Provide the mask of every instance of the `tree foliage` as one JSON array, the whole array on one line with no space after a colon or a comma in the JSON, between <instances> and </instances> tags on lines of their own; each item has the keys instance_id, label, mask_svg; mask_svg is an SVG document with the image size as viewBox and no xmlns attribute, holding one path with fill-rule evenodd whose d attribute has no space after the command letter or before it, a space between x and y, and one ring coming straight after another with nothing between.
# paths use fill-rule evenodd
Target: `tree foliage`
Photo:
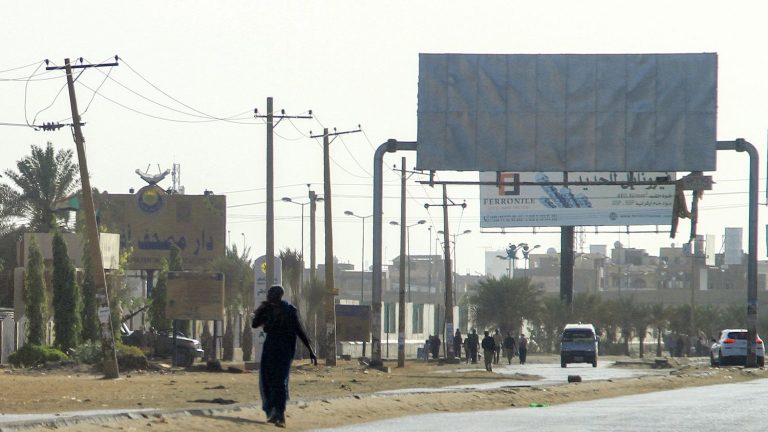
<instances>
[{"instance_id":1,"label":"tree foliage","mask_svg":"<svg viewBox=\"0 0 768 432\"><path fill-rule=\"evenodd\" d=\"M48 305L46 296L45 279L44 272L45 272L43 259L38 245L33 235L29 247L29 258L25 276L24 287L24 299L26 308L25 312L28 320L28 324L27 343L34 345L43 345L45 341L46 324L48 320Z\"/></svg>"},{"instance_id":2,"label":"tree foliage","mask_svg":"<svg viewBox=\"0 0 768 432\"><path fill-rule=\"evenodd\" d=\"M82 330L81 312L82 308L81 295L75 276L75 270L67 250L62 234L56 230L52 239L53 262L53 275L52 280L55 335L54 346L66 352L68 349L76 347L80 341L80 334Z\"/></svg>"},{"instance_id":3,"label":"tree foliage","mask_svg":"<svg viewBox=\"0 0 768 432\"><path fill-rule=\"evenodd\" d=\"M81 289L83 300L82 317L82 331L81 340L85 342L89 341L93 342L100 341L100 325L98 317L98 306L97 295L93 278L87 236L84 236L82 256L84 274Z\"/></svg>"},{"instance_id":4,"label":"tree foliage","mask_svg":"<svg viewBox=\"0 0 768 432\"><path fill-rule=\"evenodd\" d=\"M18 161L16 165L18 171L8 170L3 173L11 180L20 191L13 191L11 199L15 200L18 204L18 212L28 219L28 227L31 231L42 232L48 232L58 226L56 213L53 209L55 202L73 193L79 187L78 172L78 166L73 161L73 150L61 150L55 151L52 143L48 142L45 149L35 145L31 145L31 154Z\"/></svg>"},{"instance_id":5,"label":"tree foliage","mask_svg":"<svg viewBox=\"0 0 768 432\"><path fill-rule=\"evenodd\" d=\"M167 318L165 309L167 301L167 274L169 270L168 258L162 258L157 281L151 293L150 301L149 314L150 325L158 330L166 330L171 328L171 321Z\"/></svg>"},{"instance_id":6,"label":"tree foliage","mask_svg":"<svg viewBox=\"0 0 768 432\"><path fill-rule=\"evenodd\" d=\"M521 329L523 320L535 320L540 312L541 301L540 297L542 292L538 286L531 284L529 279L503 277L499 279L493 277L481 279L478 284L475 294L470 297L471 310L477 324L483 328L499 328L504 332L509 331L516 332Z\"/></svg>"}]
</instances>

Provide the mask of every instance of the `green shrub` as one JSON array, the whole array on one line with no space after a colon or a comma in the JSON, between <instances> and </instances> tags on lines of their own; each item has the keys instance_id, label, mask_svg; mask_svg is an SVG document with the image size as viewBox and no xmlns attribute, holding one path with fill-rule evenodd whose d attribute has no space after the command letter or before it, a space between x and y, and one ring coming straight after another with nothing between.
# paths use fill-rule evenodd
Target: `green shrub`
<instances>
[{"instance_id":1,"label":"green shrub","mask_svg":"<svg viewBox=\"0 0 768 432\"><path fill-rule=\"evenodd\" d=\"M94 342L88 341L75 348L74 358L78 363L91 364L96 364L103 361L103 354L101 348L101 343L98 341Z\"/></svg>"},{"instance_id":2,"label":"green shrub","mask_svg":"<svg viewBox=\"0 0 768 432\"><path fill-rule=\"evenodd\" d=\"M126 345L122 343L118 343L116 348L117 354L118 366L120 370L143 370L148 368L148 362L146 357L140 348L133 346Z\"/></svg>"},{"instance_id":3,"label":"green shrub","mask_svg":"<svg viewBox=\"0 0 768 432\"><path fill-rule=\"evenodd\" d=\"M68 358L66 354L58 349L47 346L34 345L28 344L9 356L9 362L16 367L30 367L40 365L45 363L65 360Z\"/></svg>"}]
</instances>

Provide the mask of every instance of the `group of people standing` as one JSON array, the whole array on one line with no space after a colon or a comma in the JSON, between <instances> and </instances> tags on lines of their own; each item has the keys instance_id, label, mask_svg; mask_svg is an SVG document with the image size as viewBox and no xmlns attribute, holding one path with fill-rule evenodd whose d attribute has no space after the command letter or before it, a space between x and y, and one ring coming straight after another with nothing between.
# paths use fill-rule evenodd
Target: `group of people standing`
<instances>
[{"instance_id":1,"label":"group of people standing","mask_svg":"<svg viewBox=\"0 0 768 432\"><path fill-rule=\"evenodd\" d=\"M463 346L465 355L466 363L476 364L478 360L479 349L482 348L485 366L487 371L492 371L492 364L499 364L502 349L509 365L517 354L521 365L526 363L528 340L522 333L517 341L509 331L506 337L502 337L499 329L496 329L494 334L490 335L489 331L484 331L484 337L482 341L474 328L466 338L462 338L461 331L457 329L453 341L454 351L459 358Z\"/></svg>"}]
</instances>

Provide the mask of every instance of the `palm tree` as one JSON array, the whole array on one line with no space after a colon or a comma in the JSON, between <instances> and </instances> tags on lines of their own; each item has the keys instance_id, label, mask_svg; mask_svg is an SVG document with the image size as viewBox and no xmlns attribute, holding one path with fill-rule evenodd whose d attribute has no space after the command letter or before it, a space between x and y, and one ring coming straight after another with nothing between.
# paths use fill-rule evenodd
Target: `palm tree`
<instances>
[{"instance_id":1,"label":"palm tree","mask_svg":"<svg viewBox=\"0 0 768 432\"><path fill-rule=\"evenodd\" d=\"M298 306L303 293L300 292L300 285L301 277L304 267L303 255L299 251L288 248L279 252L282 263L283 280L285 285L286 291L291 302Z\"/></svg>"},{"instance_id":2,"label":"palm tree","mask_svg":"<svg viewBox=\"0 0 768 432\"><path fill-rule=\"evenodd\" d=\"M651 322L656 331L656 335L657 339L656 344L656 356L661 357L662 353L661 340L664 329L667 328L670 311L661 302L651 305L649 313Z\"/></svg>"},{"instance_id":3,"label":"palm tree","mask_svg":"<svg viewBox=\"0 0 768 432\"><path fill-rule=\"evenodd\" d=\"M4 173L21 191L12 191L12 198L20 207L20 213L28 219L28 228L33 231L40 232L48 232L57 226L56 214L53 208L55 202L64 198L74 192L79 187L78 172L78 166L73 161L73 150L62 150L54 151L53 144L49 141L45 149L35 145L31 145L31 155L17 161L18 172L7 169Z\"/></svg>"}]
</instances>

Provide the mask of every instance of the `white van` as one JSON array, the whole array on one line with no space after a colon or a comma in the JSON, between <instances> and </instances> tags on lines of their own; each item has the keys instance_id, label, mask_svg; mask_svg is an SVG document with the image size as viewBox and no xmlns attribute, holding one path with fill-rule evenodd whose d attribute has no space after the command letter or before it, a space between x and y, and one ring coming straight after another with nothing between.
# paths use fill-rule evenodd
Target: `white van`
<instances>
[{"instance_id":1,"label":"white van","mask_svg":"<svg viewBox=\"0 0 768 432\"><path fill-rule=\"evenodd\" d=\"M593 367L597 367L598 351L598 341L596 329L592 324L579 324L567 324L563 331L561 339L561 367L566 368L568 363L591 363Z\"/></svg>"}]
</instances>

